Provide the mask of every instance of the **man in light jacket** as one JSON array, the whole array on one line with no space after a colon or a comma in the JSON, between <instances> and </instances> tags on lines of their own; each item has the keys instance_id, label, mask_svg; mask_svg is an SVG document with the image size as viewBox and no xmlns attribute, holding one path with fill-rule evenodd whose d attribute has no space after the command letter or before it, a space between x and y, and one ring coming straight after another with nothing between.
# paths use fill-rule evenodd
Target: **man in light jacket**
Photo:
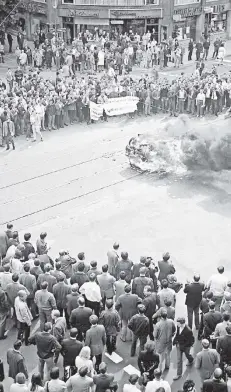
<instances>
[{"instance_id":1,"label":"man in light jacket","mask_svg":"<svg viewBox=\"0 0 231 392\"><path fill-rule=\"evenodd\" d=\"M18 336L17 338L22 341L25 339L25 344L27 347L28 343L28 339L30 335L30 330L31 322L33 318L31 313L26 302L27 296L26 292L23 290L18 291L18 295L15 300L15 309L18 326Z\"/></svg>"},{"instance_id":2,"label":"man in light jacket","mask_svg":"<svg viewBox=\"0 0 231 392\"><path fill-rule=\"evenodd\" d=\"M211 378L216 368L219 367L220 360L220 356L216 350L209 347L210 343L207 339L203 339L202 342L202 351L201 351L196 355L195 368L199 370L202 384L204 380L209 379Z\"/></svg>"},{"instance_id":3,"label":"man in light jacket","mask_svg":"<svg viewBox=\"0 0 231 392\"><path fill-rule=\"evenodd\" d=\"M41 290L38 290L35 294L35 304L38 306L40 323L40 330L43 331L44 329L44 324L47 322L52 322L52 319L51 314L52 310L57 308L56 306L56 302L53 294L48 291L48 283L44 281L41 285Z\"/></svg>"},{"instance_id":4,"label":"man in light jacket","mask_svg":"<svg viewBox=\"0 0 231 392\"><path fill-rule=\"evenodd\" d=\"M102 356L106 342L106 334L105 329L103 325L98 325L98 317L95 315L91 315L90 318L91 327L86 333L85 346L89 346L91 350L91 355L95 357L96 361L95 366L96 371L98 372L100 363L102 362Z\"/></svg>"},{"instance_id":5,"label":"man in light jacket","mask_svg":"<svg viewBox=\"0 0 231 392\"><path fill-rule=\"evenodd\" d=\"M172 342L174 334L175 334L176 328L174 323L173 320L167 318L167 313L166 309L162 309L161 317L160 321L156 324L154 331L154 338L156 345L156 352L159 354L160 358L160 362L159 367L162 371L162 367L165 359L165 369L169 369L170 365L170 356L172 349Z\"/></svg>"}]
</instances>

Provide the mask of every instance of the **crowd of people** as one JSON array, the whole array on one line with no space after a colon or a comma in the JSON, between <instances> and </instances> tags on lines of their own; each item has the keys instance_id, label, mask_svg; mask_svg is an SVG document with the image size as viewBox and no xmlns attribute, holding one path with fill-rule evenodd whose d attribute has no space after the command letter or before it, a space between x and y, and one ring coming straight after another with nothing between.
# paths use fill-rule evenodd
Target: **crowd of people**
<instances>
[{"instance_id":1,"label":"crowd of people","mask_svg":"<svg viewBox=\"0 0 231 392\"><path fill-rule=\"evenodd\" d=\"M90 392L94 389L98 392L115 392L118 388L118 381L108 371L103 356L106 350L109 356L116 352L118 339L124 342L131 342L130 357L136 357L140 375L134 374L130 375L128 382L121 386L123 392L171 392L171 385L163 378L170 367L173 346L177 347L177 372L172 381L182 378L183 373L183 355L188 359L187 366L196 368L203 392L230 392L231 385L231 282L221 265L205 285L198 274L194 274L192 281L187 281L185 285L178 281L175 268L168 252L163 254L162 259L155 263L152 257L141 256L139 263L133 263L126 251L119 252L119 243L115 243L107 253L108 262L100 268L95 260L88 263L82 251L75 259L66 250L61 250L56 260L50 258L46 232L41 233L35 245L31 240L31 233L25 233L21 239L10 222L5 231L0 234L1 269L0 274L0 339L7 339L7 326L11 318L17 330L15 344L7 350L6 357L9 369L8 375L14 380L9 392L64 392ZM36 345L38 360L38 371L28 380L28 358L22 355L21 346ZM183 289L186 296L187 320L182 314L176 315L175 309L179 293ZM183 392L195 391L195 382L189 378L183 385ZM201 341L201 350L193 358L191 349L198 340ZM30 331L32 321L39 318L40 330ZM63 378L57 365L60 354L63 358Z\"/></svg>"}]
</instances>

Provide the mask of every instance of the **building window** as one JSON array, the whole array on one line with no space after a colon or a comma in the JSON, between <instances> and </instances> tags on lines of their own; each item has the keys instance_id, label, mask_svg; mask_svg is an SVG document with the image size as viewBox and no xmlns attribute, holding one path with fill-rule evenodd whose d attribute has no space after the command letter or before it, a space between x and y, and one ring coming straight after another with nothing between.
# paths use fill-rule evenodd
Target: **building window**
<instances>
[{"instance_id":1,"label":"building window","mask_svg":"<svg viewBox=\"0 0 231 392\"><path fill-rule=\"evenodd\" d=\"M177 6L185 5L196 4L201 4L201 0L174 0L174 5Z\"/></svg>"},{"instance_id":2,"label":"building window","mask_svg":"<svg viewBox=\"0 0 231 392\"><path fill-rule=\"evenodd\" d=\"M74 0L63 0L62 3L65 4L74 4Z\"/></svg>"}]
</instances>

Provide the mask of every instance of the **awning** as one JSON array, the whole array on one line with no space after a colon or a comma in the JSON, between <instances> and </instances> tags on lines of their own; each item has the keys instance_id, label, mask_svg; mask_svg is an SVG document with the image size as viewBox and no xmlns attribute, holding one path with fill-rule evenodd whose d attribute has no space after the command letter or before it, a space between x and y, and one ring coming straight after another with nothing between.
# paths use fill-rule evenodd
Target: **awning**
<instances>
[{"instance_id":1,"label":"awning","mask_svg":"<svg viewBox=\"0 0 231 392\"><path fill-rule=\"evenodd\" d=\"M78 17L74 18L74 23L78 25L87 25L100 26L104 26L109 25L109 19L104 18L106 19L101 18L97 19L93 18L76 18Z\"/></svg>"}]
</instances>

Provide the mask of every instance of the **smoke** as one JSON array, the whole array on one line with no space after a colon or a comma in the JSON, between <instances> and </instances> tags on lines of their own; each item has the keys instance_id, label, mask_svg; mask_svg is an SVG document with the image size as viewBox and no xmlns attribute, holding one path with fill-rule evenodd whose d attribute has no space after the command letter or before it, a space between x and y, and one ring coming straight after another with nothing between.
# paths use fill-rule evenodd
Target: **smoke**
<instances>
[{"instance_id":1,"label":"smoke","mask_svg":"<svg viewBox=\"0 0 231 392\"><path fill-rule=\"evenodd\" d=\"M183 173L188 171L205 170L216 171L227 170L231 170L231 126L229 119L220 118L209 123L204 118L197 121L189 119L186 115L182 115L173 120L169 120L165 123L160 124L156 130L156 122L153 122L153 129L148 132L130 140L129 144L126 148L126 153L132 166L144 171L159 173Z\"/></svg>"}]
</instances>

